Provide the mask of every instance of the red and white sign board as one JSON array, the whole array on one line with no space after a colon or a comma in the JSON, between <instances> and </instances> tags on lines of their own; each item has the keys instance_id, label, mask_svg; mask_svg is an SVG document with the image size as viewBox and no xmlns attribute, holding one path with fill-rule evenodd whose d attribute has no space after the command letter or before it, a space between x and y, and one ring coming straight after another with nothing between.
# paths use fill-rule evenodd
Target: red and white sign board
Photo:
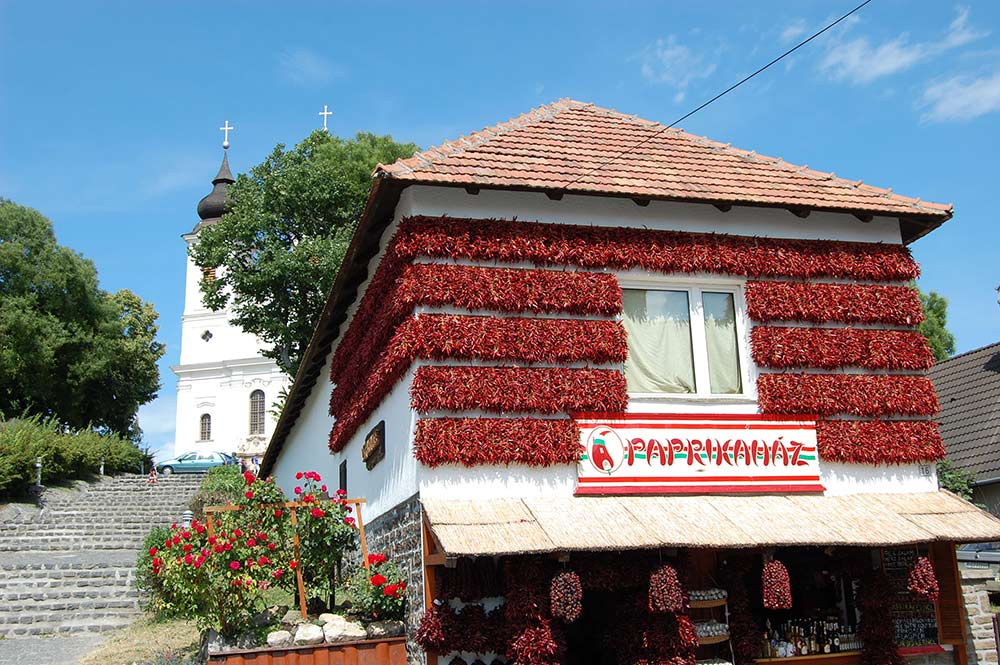
<instances>
[{"instance_id":1,"label":"red and white sign board","mask_svg":"<svg viewBox=\"0 0 1000 665\"><path fill-rule=\"evenodd\" d=\"M824 488L820 483L815 420L753 415L584 413L574 415L584 450L580 459L577 495L757 493L821 492Z\"/></svg>"}]
</instances>

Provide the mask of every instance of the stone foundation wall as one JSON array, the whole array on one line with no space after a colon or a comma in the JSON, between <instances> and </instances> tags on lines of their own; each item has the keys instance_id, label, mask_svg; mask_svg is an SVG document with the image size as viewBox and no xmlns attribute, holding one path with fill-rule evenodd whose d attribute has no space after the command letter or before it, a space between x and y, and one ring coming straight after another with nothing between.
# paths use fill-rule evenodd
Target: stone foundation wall
<instances>
[{"instance_id":1,"label":"stone foundation wall","mask_svg":"<svg viewBox=\"0 0 1000 665\"><path fill-rule=\"evenodd\" d=\"M945 651L936 653L904 656L906 665L955 665L955 655L953 651Z\"/></svg>"},{"instance_id":2,"label":"stone foundation wall","mask_svg":"<svg viewBox=\"0 0 1000 665\"><path fill-rule=\"evenodd\" d=\"M407 586L407 652L409 665L422 665L424 659L422 651L412 639L423 612L423 583L421 509L418 495L415 495L369 523L364 523L368 550L372 553L381 552L398 564Z\"/></svg>"},{"instance_id":3,"label":"stone foundation wall","mask_svg":"<svg viewBox=\"0 0 1000 665\"><path fill-rule=\"evenodd\" d=\"M966 638L969 665L977 665L981 663L998 663L997 647L992 624L993 614L986 586L987 582L993 580L996 573L995 567L971 567L967 564L961 562L959 566L967 619Z\"/></svg>"}]
</instances>

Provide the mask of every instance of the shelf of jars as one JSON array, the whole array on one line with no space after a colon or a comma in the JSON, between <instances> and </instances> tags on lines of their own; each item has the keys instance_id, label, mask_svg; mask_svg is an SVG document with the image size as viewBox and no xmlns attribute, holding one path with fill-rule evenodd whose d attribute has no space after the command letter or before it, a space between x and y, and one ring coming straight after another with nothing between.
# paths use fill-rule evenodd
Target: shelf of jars
<instances>
[{"instance_id":1,"label":"shelf of jars","mask_svg":"<svg viewBox=\"0 0 1000 665\"><path fill-rule=\"evenodd\" d=\"M689 608L702 611L693 613L698 616L693 617L700 647L728 642L730 638L728 623L728 606L727 591L717 588L693 590L689 594ZM723 659L714 658L709 660L724 663L730 662ZM721 610L721 621L717 620L716 610ZM705 665L710 665L706 659Z\"/></svg>"}]
</instances>

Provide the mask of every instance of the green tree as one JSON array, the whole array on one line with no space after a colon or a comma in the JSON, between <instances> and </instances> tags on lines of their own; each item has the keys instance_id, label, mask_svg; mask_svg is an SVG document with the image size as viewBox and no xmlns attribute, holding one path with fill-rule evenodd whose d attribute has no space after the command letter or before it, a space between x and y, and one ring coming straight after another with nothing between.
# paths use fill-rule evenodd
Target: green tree
<instances>
[{"instance_id":1,"label":"green tree","mask_svg":"<svg viewBox=\"0 0 1000 665\"><path fill-rule=\"evenodd\" d=\"M135 419L139 406L153 399L159 387L157 360L164 354L164 346L155 340L157 312L128 289L110 294L100 289L94 264L72 249L57 244L50 221L35 210L0 199L0 416L37 415L54 418L69 428L95 427L137 440L139 433Z\"/></svg>"},{"instance_id":2,"label":"green tree","mask_svg":"<svg viewBox=\"0 0 1000 665\"><path fill-rule=\"evenodd\" d=\"M418 146L393 142L392 137L361 133L348 141L318 130L290 150L279 144L265 160L239 176L229 190L230 208L219 222L201 231L198 242L190 249L194 262L202 268L219 268L215 280L200 282L206 306L217 311L230 306L232 324L259 337L266 345L262 354L276 361L283 371L294 377L368 196L374 166L412 155Z\"/></svg>"},{"instance_id":3,"label":"green tree","mask_svg":"<svg viewBox=\"0 0 1000 665\"><path fill-rule=\"evenodd\" d=\"M949 460L946 459L938 463L937 468L939 486L958 495L967 500L971 500L973 492L973 487L975 479L975 474L959 467Z\"/></svg>"},{"instance_id":4,"label":"green tree","mask_svg":"<svg viewBox=\"0 0 1000 665\"><path fill-rule=\"evenodd\" d=\"M921 291L920 298L925 319L919 326L919 331L927 339L936 361L943 361L955 353L955 337L947 330L947 300L932 290L928 295Z\"/></svg>"}]
</instances>

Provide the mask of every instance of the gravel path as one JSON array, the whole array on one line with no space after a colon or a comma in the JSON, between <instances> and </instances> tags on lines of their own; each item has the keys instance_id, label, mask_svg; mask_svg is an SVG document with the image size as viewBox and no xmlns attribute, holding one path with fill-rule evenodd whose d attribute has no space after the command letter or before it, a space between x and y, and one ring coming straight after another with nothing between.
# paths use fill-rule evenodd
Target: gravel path
<instances>
[{"instance_id":1,"label":"gravel path","mask_svg":"<svg viewBox=\"0 0 1000 665\"><path fill-rule=\"evenodd\" d=\"M0 665L72 665L77 663L87 654L99 645L103 638L99 635L88 634L56 637L37 637L0 640Z\"/></svg>"}]
</instances>

